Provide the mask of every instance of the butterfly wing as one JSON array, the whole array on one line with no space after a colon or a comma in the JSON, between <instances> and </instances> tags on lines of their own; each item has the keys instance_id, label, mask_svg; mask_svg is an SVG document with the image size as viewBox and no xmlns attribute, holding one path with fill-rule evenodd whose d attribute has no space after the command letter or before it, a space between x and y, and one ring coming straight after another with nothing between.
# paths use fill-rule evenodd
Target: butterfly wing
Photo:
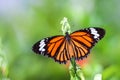
<instances>
[{"instance_id":1,"label":"butterfly wing","mask_svg":"<svg viewBox=\"0 0 120 80\"><path fill-rule=\"evenodd\" d=\"M96 43L101 39L103 38L105 34L105 30L101 28L97 28L93 27L94 28L88 28L81 30L76 31L70 34L72 44L74 53L75 54L74 57L79 60L79 59L83 59L85 57L89 54L90 50L95 44Z\"/></svg>"},{"instance_id":2,"label":"butterfly wing","mask_svg":"<svg viewBox=\"0 0 120 80\"><path fill-rule=\"evenodd\" d=\"M39 41L33 45L33 51L38 54L41 54L46 55L50 57L55 59L55 61L57 61L61 63L65 63L68 58L66 57L66 53L64 53L68 50L65 48L66 44L65 37L60 35L61 36L56 36L45 38Z\"/></svg>"}]
</instances>

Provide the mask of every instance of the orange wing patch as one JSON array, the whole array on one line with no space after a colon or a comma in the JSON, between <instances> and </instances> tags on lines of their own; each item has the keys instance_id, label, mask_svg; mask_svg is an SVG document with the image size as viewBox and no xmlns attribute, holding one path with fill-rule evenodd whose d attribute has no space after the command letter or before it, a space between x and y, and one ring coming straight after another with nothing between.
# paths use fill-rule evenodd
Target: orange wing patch
<instances>
[{"instance_id":1,"label":"orange wing patch","mask_svg":"<svg viewBox=\"0 0 120 80\"><path fill-rule=\"evenodd\" d=\"M82 36L88 34L85 32L75 32L70 35L72 36L79 36L77 35Z\"/></svg>"},{"instance_id":2,"label":"orange wing patch","mask_svg":"<svg viewBox=\"0 0 120 80\"><path fill-rule=\"evenodd\" d=\"M76 47L81 48L86 54L88 52L87 47L86 47L74 40L72 40L75 46Z\"/></svg>"},{"instance_id":3,"label":"orange wing patch","mask_svg":"<svg viewBox=\"0 0 120 80\"><path fill-rule=\"evenodd\" d=\"M70 57L68 56L70 56L68 52L68 45L67 41L64 40L64 41L60 48L58 54L57 52L56 59L57 61L66 62L68 60L69 60Z\"/></svg>"},{"instance_id":4,"label":"orange wing patch","mask_svg":"<svg viewBox=\"0 0 120 80\"><path fill-rule=\"evenodd\" d=\"M65 41L64 40L63 44L62 44L60 49L56 57L56 60L60 60L63 61L61 58L62 55L60 54L64 54L65 45Z\"/></svg>"},{"instance_id":5,"label":"orange wing patch","mask_svg":"<svg viewBox=\"0 0 120 80\"><path fill-rule=\"evenodd\" d=\"M62 36L56 36L58 37L53 37L55 38L51 39L49 43L51 43L59 41L59 40L65 38Z\"/></svg>"},{"instance_id":6,"label":"orange wing patch","mask_svg":"<svg viewBox=\"0 0 120 80\"><path fill-rule=\"evenodd\" d=\"M87 36L84 36L82 37L90 42L93 42L93 39L90 37L86 35Z\"/></svg>"},{"instance_id":7,"label":"orange wing patch","mask_svg":"<svg viewBox=\"0 0 120 80\"><path fill-rule=\"evenodd\" d=\"M48 55L53 56L57 53L56 52L59 48L59 47L62 43L64 39L64 37L58 37L54 38L49 42L47 46L48 46Z\"/></svg>"},{"instance_id":8,"label":"orange wing patch","mask_svg":"<svg viewBox=\"0 0 120 80\"><path fill-rule=\"evenodd\" d=\"M72 37L72 39L76 40L84 44L89 47L91 47L93 45L85 39L81 37Z\"/></svg>"}]
</instances>

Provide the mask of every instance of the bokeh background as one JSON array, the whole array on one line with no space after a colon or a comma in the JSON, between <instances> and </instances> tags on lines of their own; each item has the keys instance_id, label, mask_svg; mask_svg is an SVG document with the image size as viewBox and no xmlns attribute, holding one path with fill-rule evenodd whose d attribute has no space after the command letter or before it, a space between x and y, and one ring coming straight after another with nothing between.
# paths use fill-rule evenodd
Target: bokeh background
<instances>
[{"instance_id":1,"label":"bokeh background","mask_svg":"<svg viewBox=\"0 0 120 80\"><path fill-rule=\"evenodd\" d=\"M119 6L120 0L0 0L0 80L70 80L68 65L60 64L53 61L55 60L43 56L34 54L31 49L33 44L37 41L41 39L46 37L51 36L62 34L60 22L63 18L63 17L67 17L71 26L71 31L73 31L81 29L87 27L100 27L105 29L106 30L106 34L104 38L91 50L91 54L83 62L79 62L82 66L82 70L86 80L93 80L94 76L97 74L101 74L103 79L104 80L120 80L120 4Z\"/></svg>"}]
</instances>

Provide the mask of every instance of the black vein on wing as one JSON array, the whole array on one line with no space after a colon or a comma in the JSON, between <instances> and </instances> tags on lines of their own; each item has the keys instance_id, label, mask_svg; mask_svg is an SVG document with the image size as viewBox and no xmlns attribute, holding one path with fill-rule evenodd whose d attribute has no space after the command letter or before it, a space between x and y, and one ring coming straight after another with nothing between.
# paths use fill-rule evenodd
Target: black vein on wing
<instances>
[{"instance_id":1,"label":"black vein on wing","mask_svg":"<svg viewBox=\"0 0 120 80\"><path fill-rule=\"evenodd\" d=\"M75 49L75 45L73 41L71 39L71 43L74 54L74 58L76 58L77 54L76 51L78 50ZM72 44L73 44L73 45L72 46Z\"/></svg>"},{"instance_id":2,"label":"black vein on wing","mask_svg":"<svg viewBox=\"0 0 120 80\"><path fill-rule=\"evenodd\" d=\"M63 40L57 49L54 55L55 59L56 58L62 45L63 45L64 39L62 37ZM57 40L56 43L58 42ZM59 39L59 41L60 41L60 40Z\"/></svg>"},{"instance_id":3,"label":"black vein on wing","mask_svg":"<svg viewBox=\"0 0 120 80\"><path fill-rule=\"evenodd\" d=\"M76 44L75 46L75 43L71 40L74 44L74 48L76 48L77 53L79 49L79 51L82 58L83 57L82 54L81 49L83 51L85 55L86 55L84 50L80 47L79 48ZM89 50L87 47L83 45L78 42L82 47L86 49ZM78 54L77 57L78 59ZM75 41L75 40L74 39L74 41ZM90 51L88 51L88 52L89 52Z\"/></svg>"}]
</instances>

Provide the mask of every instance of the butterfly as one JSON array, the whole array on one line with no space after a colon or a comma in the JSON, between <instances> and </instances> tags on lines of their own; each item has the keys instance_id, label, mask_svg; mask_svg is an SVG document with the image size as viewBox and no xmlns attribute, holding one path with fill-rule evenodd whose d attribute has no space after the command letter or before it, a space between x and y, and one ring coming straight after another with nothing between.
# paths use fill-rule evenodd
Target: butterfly
<instances>
[{"instance_id":1,"label":"butterfly","mask_svg":"<svg viewBox=\"0 0 120 80\"><path fill-rule=\"evenodd\" d=\"M66 31L65 35L59 35L45 38L41 40L34 44L32 49L35 53L40 54L47 55L47 56L52 58L56 61L60 63L65 63L73 58L75 58L75 60L80 60L81 58L81 61L84 57L88 57L87 56L90 52L90 50L99 40L103 38L105 34L105 30L101 28L95 27L89 27L91 28L87 28L75 31L74 32L70 34L67 32Z\"/></svg>"}]
</instances>

